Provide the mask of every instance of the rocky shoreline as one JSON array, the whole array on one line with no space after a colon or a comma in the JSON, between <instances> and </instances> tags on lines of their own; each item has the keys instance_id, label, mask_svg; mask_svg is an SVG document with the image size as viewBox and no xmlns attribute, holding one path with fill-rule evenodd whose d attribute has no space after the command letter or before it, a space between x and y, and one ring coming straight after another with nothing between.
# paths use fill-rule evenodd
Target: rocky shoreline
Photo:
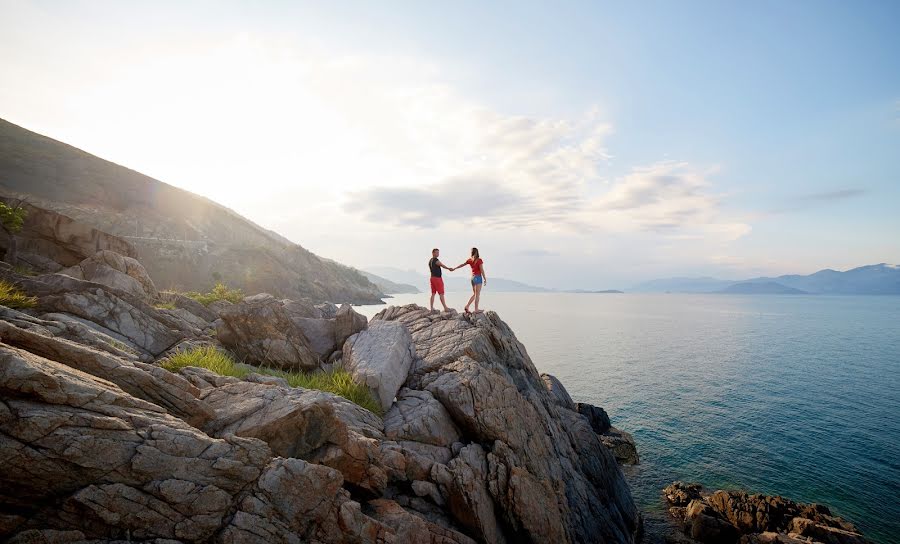
<instances>
[{"instance_id":1,"label":"rocky shoreline","mask_svg":"<svg viewBox=\"0 0 900 544\"><path fill-rule=\"evenodd\" d=\"M0 278L35 299L33 307L19 310L0 306L0 505L0 538L9 542L177 541L182 542L638 542L642 521L612 450L603 443L612 430L602 408L573 404L561 384L550 376L541 376L511 329L493 312L472 316L432 313L418 306L389 307L369 321L351 308L259 295L204 306L177 294L160 293L137 260L105 249L60 272L28 277L9 267L0 267ZM199 346L212 346L249 364L296 371L342 368L370 390L383 408L383 417L338 396L321 391L291 387L282 379L254 372L241 379L190 366L173 373L160 366L172 355Z\"/></svg>"}]
</instances>

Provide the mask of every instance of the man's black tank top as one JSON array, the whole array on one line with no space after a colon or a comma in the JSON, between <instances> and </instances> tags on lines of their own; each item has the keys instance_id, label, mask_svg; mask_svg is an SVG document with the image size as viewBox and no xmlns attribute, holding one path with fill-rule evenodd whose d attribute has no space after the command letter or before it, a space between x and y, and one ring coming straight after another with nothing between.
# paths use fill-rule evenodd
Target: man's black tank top
<instances>
[{"instance_id":1,"label":"man's black tank top","mask_svg":"<svg viewBox=\"0 0 900 544\"><path fill-rule=\"evenodd\" d=\"M433 257L429 262L429 266L431 273L431 277L441 277L442 273L441 267L438 265L439 259Z\"/></svg>"}]
</instances>

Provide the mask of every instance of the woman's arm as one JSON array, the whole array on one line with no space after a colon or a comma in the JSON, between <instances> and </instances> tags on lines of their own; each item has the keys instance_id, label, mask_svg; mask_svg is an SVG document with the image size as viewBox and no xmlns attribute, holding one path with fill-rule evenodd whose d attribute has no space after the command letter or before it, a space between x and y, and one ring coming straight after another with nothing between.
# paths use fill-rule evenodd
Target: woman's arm
<instances>
[{"instance_id":1,"label":"woman's arm","mask_svg":"<svg viewBox=\"0 0 900 544\"><path fill-rule=\"evenodd\" d=\"M485 271L484 265L482 263L481 268L481 270L483 282L486 286L487 281L487 277Z\"/></svg>"}]
</instances>

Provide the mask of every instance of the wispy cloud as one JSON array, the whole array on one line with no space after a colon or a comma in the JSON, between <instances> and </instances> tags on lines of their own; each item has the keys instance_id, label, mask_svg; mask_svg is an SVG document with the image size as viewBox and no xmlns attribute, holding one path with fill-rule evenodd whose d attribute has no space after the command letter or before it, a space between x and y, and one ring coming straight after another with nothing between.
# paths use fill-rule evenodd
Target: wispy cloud
<instances>
[{"instance_id":1,"label":"wispy cloud","mask_svg":"<svg viewBox=\"0 0 900 544\"><path fill-rule=\"evenodd\" d=\"M864 195L867 192L863 189L853 188L802 195L796 198L797 201L806 202L823 202L843 200L852 198Z\"/></svg>"}]
</instances>

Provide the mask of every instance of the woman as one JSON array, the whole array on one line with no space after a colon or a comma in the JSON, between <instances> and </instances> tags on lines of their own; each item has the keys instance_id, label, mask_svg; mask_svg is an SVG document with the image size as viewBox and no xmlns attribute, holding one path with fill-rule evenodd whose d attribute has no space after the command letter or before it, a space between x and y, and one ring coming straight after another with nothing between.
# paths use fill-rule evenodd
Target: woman
<instances>
[{"instance_id":1,"label":"woman","mask_svg":"<svg viewBox=\"0 0 900 544\"><path fill-rule=\"evenodd\" d=\"M455 270L466 265L470 265L472 274L471 282L473 293L465 307L465 313L470 313L469 306L474 302L475 313L480 313L483 311L479 309L480 295L482 287L486 285L487 279L484 270L483 261L480 257L478 249L473 247L471 251L471 257L465 262L452 269Z\"/></svg>"}]
</instances>

